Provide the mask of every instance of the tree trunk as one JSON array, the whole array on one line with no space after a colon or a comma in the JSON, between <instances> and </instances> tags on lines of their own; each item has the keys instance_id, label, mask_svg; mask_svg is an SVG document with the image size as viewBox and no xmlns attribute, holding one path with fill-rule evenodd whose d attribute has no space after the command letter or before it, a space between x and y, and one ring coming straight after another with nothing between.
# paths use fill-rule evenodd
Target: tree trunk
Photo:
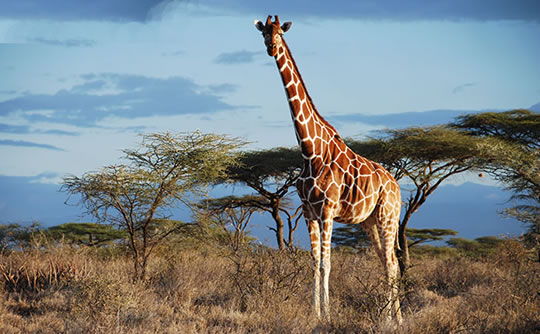
<instances>
[{"instance_id":1,"label":"tree trunk","mask_svg":"<svg viewBox=\"0 0 540 334\"><path fill-rule=\"evenodd\" d=\"M399 247L397 251L398 261L400 269L401 275L403 278L406 274L406 272L410 264L408 244L406 233L406 226L407 220L406 222L404 218L404 223L399 225L398 238L398 243Z\"/></svg>"},{"instance_id":2,"label":"tree trunk","mask_svg":"<svg viewBox=\"0 0 540 334\"><path fill-rule=\"evenodd\" d=\"M278 199L273 199L272 202L272 216L276 223L276 227L275 230L277 242L279 250L285 250L286 248L283 235L284 228L284 224L282 219L279 214L280 200Z\"/></svg>"},{"instance_id":3,"label":"tree trunk","mask_svg":"<svg viewBox=\"0 0 540 334\"><path fill-rule=\"evenodd\" d=\"M291 250L293 246L293 238L294 230L290 221L288 223L289 232L288 230L288 236L287 247Z\"/></svg>"}]
</instances>

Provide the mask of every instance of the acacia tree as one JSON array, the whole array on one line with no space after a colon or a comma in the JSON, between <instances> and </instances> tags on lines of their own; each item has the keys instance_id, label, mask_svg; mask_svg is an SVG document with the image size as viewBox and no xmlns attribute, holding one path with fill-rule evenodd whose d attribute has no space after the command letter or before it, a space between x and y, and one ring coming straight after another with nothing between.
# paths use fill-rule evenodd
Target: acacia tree
<instances>
[{"instance_id":1,"label":"acacia tree","mask_svg":"<svg viewBox=\"0 0 540 334\"><path fill-rule=\"evenodd\" d=\"M50 227L46 230L46 234L56 240L62 240L73 245L98 246L109 244L115 241L124 239L126 235L124 231L116 229L112 226L93 223L67 223Z\"/></svg>"},{"instance_id":2,"label":"acacia tree","mask_svg":"<svg viewBox=\"0 0 540 334\"><path fill-rule=\"evenodd\" d=\"M280 147L267 150L245 152L241 158L239 166L235 166L229 170L229 178L234 182L240 182L250 187L266 200L258 202L258 208L264 211L270 213L275 223L275 227L269 228L275 233L278 246L280 250L293 247L293 235L297 227L302 213L300 207L295 208L291 206L292 201L287 200L286 196L289 194L290 187L293 186L301 171L303 165L303 161L298 148L288 148ZM283 218L287 220L288 234L288 238L284 239L284 228L285 224Z\"/></svg>"},{"instance_id":3,"label":"acacia tree","mask_svg":"<svg viewBox=\"0 0 540 334\"><path fill-rule=\"evenodd\" d=\"M459 131L446 127L439 126L437 127L414 127L398 130L386 130L382 132L380 137L361 142L349 142L350 147L358 153L380 163L392 173L396 179L401 181L402 189L409 193L404 206L398 232L398 258L402 275L410 264L408 242L406 234L407 226L411 217L437 188L445 181L452 176L477 168L489 157L489 153L484 149L487 139L471 137Z\"/></svg>"},{"instance_id":4,"label":"acacia tree","mask_svg":"<svg viewBox=\"0 0 540 334\"><path fill-rule=\"evenodd\" d=\"M198 203L198 212L199 220L210 222L220 228L223 236L226 238L225 243L235 252L241 249L250 239L248 236L247 227L253 214L259 210L260 202L266 200L259 196L246 195L241 197L233 196L229 196L213 199L205 199Z\"/></svg>"},{"instance_id":5,"label":"acacia tree","mask_svg":"<svg viewBox=\"0 0 540 334\"><path fill-rule=\"evenodd\" d=\"M526 241L539 249L538 258L540 262L540 127L540 114L527 110L519 109L503 112L488 112L461 116L451 125L472 136L484 138L488 137L498 139L490 148L494 157L484 165L484 170L496 179L506 185L507 189L513 192L512 199L519 203L511 208L504 210L503 214L514 217L528 226L528 232L525 236Z\"/></svg>"},{"instance_id":6,"label":"acacia tree","mask_svg":"<svg viewBox=\"0 0 540 334\"><path fill-rule=\"evenodd\" d=\"M457 234L457 231L450 229L440 229L436 228L432 229L417 229L407 228L407 236L409 240L408 246L409 248L422 243L433 241L440 241L444 239L444 237Z\"/></svg>"},{"instance_id":7,"label":"acacia tree","mask_svg":"<svg viewBox=\"0 0 540 334\"><path fill-rule=\"evenodd\" d=\"M16 246L22 246L23 242L27 242L29 238L28 235L29 234L28 229L24 227L17 223L13 223L9 224L0 224L0 254Z\"/></svg>"},{"instance_id":8,"label":"acacia tree","mask_svg":"<svg viewBox=\"0 0 540 334\"><path fill-rule=\"evenodd\" d=\"M335 229L333 239L333 243L339 246L346 246L358 250L364 249L370 246L371 242L369 237L363 228L358 224L346 224ZM410 248L416 245L432 241L438 241L443 240L445 236L457 235L456 231L449 229L439 229L435 228L431 229L417 229L407 228L406 233L408 240L408 247Z\"/></svg>"},{"instance_id":9,"label":"acacia tree","mask_svg":"<svg viewBox=\"0 0 540 334\"><path fill-rule=\"evenodd\" d=\"M358 224L345 224L336 228L333 233L332 241L335 245L349 247L355 250L363 250L371 245L371 241L365 230Z\"/></svg>"},{"instance_id":10,"label":"acacia tree","mask_svg":"<svg viewBox=\"0 0 540 334\"><path fill-rule=\"evenodd\" d=\"M105 222L115 225L128 233L128 244L132 254L135 279L144 279L147 262L154 248L169 235L184 225L167 219L171 214L170 208L183 204L191 208L191 201L195 196L204 194L205 185L225 177L227 169L236 164L238 155L237 149L244 144L237 139L215 134L205 134L198 132L176 135L168 133L143 135L138 148L134 150L123 150L126 163L107 166L100 171L86 173L80 177L69 175L63 178L62 190L68 193L68 199L73 198L100 222Z\"/></svg>"}]
</instances>

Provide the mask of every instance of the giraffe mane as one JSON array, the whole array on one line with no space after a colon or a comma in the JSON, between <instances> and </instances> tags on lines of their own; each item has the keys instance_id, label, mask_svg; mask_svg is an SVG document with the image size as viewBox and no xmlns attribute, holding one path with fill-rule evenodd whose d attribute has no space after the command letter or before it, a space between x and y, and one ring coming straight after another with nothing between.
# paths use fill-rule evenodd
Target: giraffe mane
<instances>
[{"instance_id":1,"label":"giraffe mane","mask_svg":"<svg viewBox=\"0 0 540 334\"><path fill-rule=\"evenodd\" d=\"M319 118L324 124L326 126L333 130L337 139L342 140L342 139L337 130L319 113L307 89L305 89L305 93L312 109L313 109L313 111ZM289 52L291 60L298 76L300 82L303 87L306 87L301 74L299 70L295 60L284 38L282 36L282 42L286 48L287 52Z\"/></svg>"}]
</instances>

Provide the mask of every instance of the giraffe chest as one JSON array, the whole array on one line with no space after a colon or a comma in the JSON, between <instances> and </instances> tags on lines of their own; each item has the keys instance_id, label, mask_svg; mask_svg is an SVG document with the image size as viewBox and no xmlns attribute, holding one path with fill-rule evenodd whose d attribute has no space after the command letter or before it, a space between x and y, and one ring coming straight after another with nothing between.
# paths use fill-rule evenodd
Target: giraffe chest
<instances>
[{"instance_id":1,"label":"giraffe chest","mask_svg":"<svg viewBox=\"0 0 540 334\"><path fill-rule=\"evenodd\" d=\"M304 205L306 218L318 219L322 217L330 217L336 221L344 223L359 223L365 220L373 211L377 203L379 197L377 185L377 175L373 173L362 173L346 170L341 166L331 163L320 167L306 165L303 172L297 182L298 193Z\"/></svg>"}]
</instances>

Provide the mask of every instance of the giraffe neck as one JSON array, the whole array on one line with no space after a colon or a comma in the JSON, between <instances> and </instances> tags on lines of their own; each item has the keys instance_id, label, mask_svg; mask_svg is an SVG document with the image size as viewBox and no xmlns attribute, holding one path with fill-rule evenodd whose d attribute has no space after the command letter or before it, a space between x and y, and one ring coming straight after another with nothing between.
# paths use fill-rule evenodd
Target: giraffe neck
<instances>
[{"instance_id":1,"label":"giraffe neck","mask_svg":"<svg viewBox=\"0 0 540 334\"><path fill-rule=\"evenodd\" d=\"M288 99L297 139L301 149L304 159L312 159L316 157L322 157L329 152L328 145L337 139L341 141L339 134L317 111L307 91L297 66L287 45L282 38L282 44L275 57L277 66L279 70Z\"/></svg>"}]
</instances>

